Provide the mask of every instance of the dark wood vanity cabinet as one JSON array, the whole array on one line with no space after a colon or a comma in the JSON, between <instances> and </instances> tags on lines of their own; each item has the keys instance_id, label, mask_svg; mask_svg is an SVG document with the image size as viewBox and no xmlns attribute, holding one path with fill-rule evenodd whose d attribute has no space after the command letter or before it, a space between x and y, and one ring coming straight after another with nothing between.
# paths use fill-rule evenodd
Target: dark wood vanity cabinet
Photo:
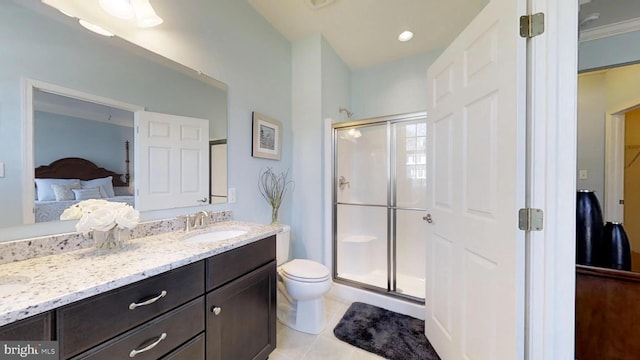
<instances>
[{"instance_id":1,"label":"dark wood vanity cabinet","mask_svg":"<svg viewBox=\"0 0 640 360\"><path fill-rule=\"evenodd\" d=\"M129 285L70 304L49 312L0 327L0 340L58 340L61 359L79 359L104 360L133 358L139 359L188 360L206 359L265 360L276 347L276 282L275 235L255 242Z\"/></svg>"},{"instance_id":2,"label":"dark wood vanity cabinet","mask_svg":"<svg viewBox=\"0 0 640 360\"><path fill-rule=\"evenodd\" d=\"M57 310L59 340L61 357L66 359L79 354L113 337L140 325L153 318L186 303L191 300L204 294L204 262L200 261L170 271L69 305L62 307Z\"/></svg>"},{"instance_id":3,"label":"dark wood vanity cabinet","mask_svg":"<svg viewBox=\"0 0 640 360\"><path fill-rule=\"evenodd\" d=\"M247 245L209 259L207 263L207 289L212 289L206 296L206 360L223 360L230 359L247 360L254 359L258 360L266 359L276 346L276 284L275 235L261 241Z\"/></svg>"},{"instance_id":4,"label":"dark wood vanity cabinet","mask_svg":"<svg viewBox=\"0 0 640 360\"><path fill-rule=\"evenodd\" d=\"M275 260L207 294L206 300L207 310L206 324L207 354L206 360L243 359L266 359L275 348L276 330L276 304L275 285L276 277L275 273L276 267Z\"/></svg>"},{"instance_id":5,"label":"dark wood vanity cabinet","mask_svg":"<svg viewBox=\"0 0 640 360\"><path fill-rule=\"evenodd\" d=\"M0 340L9 341L18 341L33 340L48 341L55 340L54 321L53 323L54 313L55 312L52 311L34 316L0 327Z\"/></svg>"}]
</instances>

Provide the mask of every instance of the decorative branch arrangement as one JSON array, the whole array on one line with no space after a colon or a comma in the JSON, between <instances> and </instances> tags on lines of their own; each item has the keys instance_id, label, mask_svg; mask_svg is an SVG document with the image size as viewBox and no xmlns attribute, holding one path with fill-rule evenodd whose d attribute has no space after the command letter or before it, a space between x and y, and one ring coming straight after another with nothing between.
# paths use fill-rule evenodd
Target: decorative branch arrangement
<instances>
[{"instance_id":1,"label":"decorative branch arrangement","mask_svg":"<svg viewBox=\"0 0 640 360\"><path fill-rule=\"evenodd\" d=\"M279 208L284 197L290 188L292 192L295 187L295 183L291 180L287 180L288 174L288 170L279 174L274 173L272 169L269 166L266 170L261 171L258 184L260 192L265 199L269 203L272 208L272 220L271 225L279 225L278 214Z\"/></svg>"}]
</instances>

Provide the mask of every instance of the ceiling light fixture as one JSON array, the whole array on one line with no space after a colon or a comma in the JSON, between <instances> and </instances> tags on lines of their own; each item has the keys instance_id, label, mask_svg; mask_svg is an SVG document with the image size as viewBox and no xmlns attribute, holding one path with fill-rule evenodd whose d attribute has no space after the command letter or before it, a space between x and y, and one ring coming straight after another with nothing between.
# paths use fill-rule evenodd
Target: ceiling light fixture
<instances>
[{"instance_id":1,"label":"ceiling light fixture","mask_svg":"<svg viewBox=\"0 0 640 360\"><path fill-rule=\"evenodd\" d=\"M132 6L129 0L99 0L100 5L106 12L115 17L126 20L134 18L134 11Z\"/></svg>"},{"instance_id":2,"label":"ceiling light fixture","mask_svg":"<svg viewBox=\"0 0 640 360\"><path fill-rule=\"evenodd\" d=\"M150 0L100 0L99 3L104 10L111 15L118 18L128 20L135 18L138 27L145 28L156 26L162 24L164 20L157 15L149 1Z\"/></svg>"},{"instance_id":3,"label":"ceiling light fixture","mask_svg":"<svg viewBox=\"0 0 640 360\"><path fill-rule=\"evenodd\" d=\"M163 23L163 19L159 17L156 13L148 0L132 0L133 5L135 14L136 15L137 25L142 28L146 28L155 26L159 25Z\"/></svg>"},{"instance_id":4,"label":"ceiling light fixture","mask_svg":"<svg viewBox=\"0 0 640 360\"><path fill-rule=\"evenodd\" d=\"M406 30L407 31L403 31L398 37L398 40L402 42L406 42L412 39L414 35L414 33L410 31Z\"/></svg>"},{"instance_id":5,"label":"ceiling light fixture","mask_svg":"<svg viewBox=\"0 0 640 360\"><path fill-rule=\"evenodd\" d=\"M114 34L110 32L99 26L89 22L83 19L79 19L79 22L82 26L91 31L104 36L110 36L108 37L114 36Z\"/></svg>"},{"instance_id":6,"label":"ceiling light fixture","mask_svg":"<svg viewBox=\"0 0 640 360\"><path fill-rule=\"evenodd\" d=\"M73 18L75 18L75 16L74 16L68 12L65 11L61 9L58 9L58 11L67 16Z\"/></svg>"}]
</instances>

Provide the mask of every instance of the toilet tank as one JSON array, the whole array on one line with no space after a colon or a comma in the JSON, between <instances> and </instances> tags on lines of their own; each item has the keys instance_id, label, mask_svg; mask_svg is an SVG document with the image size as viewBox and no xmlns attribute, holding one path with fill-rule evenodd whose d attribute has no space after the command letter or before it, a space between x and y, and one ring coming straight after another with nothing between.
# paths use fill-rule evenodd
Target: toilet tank
<instances>
[{"instance_id":1,"label":"toilet tank","mask_svg":"<svg viewBox=\"0 0 640 360\"><path fill-rule=\"evenodd\" d=\"M278 266L283 264L289 260L290 232L290 226L286 225L282 225L282 231L276 234L276 257Z\"/></svg>"}]
</instances>

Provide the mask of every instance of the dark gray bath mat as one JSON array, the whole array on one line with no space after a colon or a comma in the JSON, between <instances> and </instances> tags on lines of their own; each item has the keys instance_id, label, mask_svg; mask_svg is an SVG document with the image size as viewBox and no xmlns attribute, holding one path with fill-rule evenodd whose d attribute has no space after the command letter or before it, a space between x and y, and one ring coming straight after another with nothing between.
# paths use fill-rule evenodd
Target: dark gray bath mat
<instances>
[{"instance_id":1,"label":"dark gray bath mat","mask_svg":"<svg viewBox=\"0 0 640 360\"><path fill-rule=\"evenodd\" d=\"M397 313L371 305L358 302L354 302L334 329L334 333L337 338L352 345L391 360L441 360L424 335L424 321L405 315Z\"/></svg>"}]
</instances>

